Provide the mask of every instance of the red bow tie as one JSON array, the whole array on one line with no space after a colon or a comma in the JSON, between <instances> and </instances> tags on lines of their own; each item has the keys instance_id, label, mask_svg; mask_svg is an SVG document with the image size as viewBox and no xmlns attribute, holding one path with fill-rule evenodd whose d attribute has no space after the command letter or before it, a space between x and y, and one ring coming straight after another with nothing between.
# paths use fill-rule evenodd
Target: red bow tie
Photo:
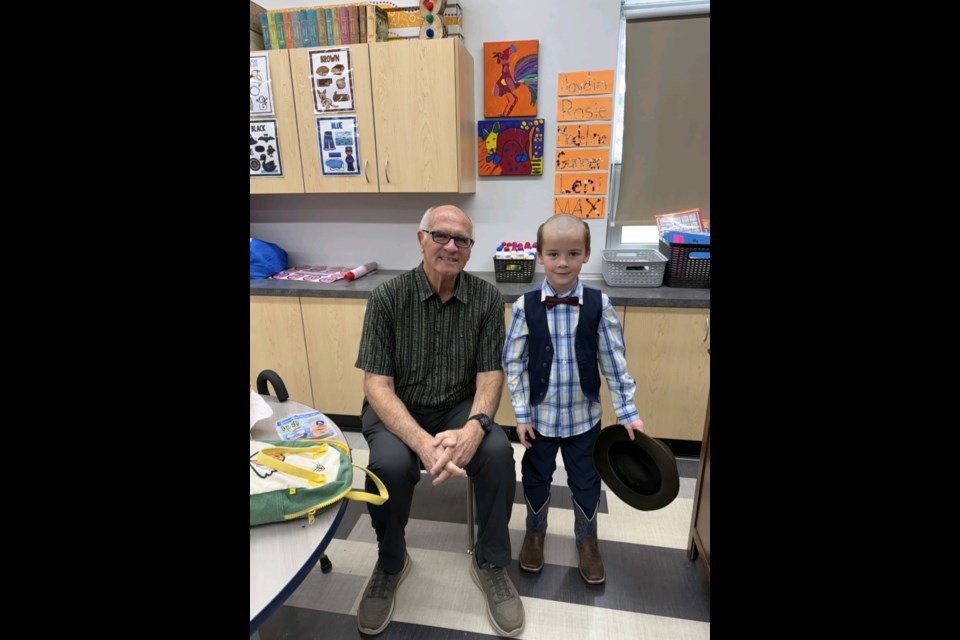
<instances>
[{"instance_id":1,"label":"red bow tie","mask_svg":"<svg viewBox=\"0 0 960 640\"><path fill-rule=\"evenodd\" d=\"M577 296L562 297L550 296L546 296L544 302L547 308L550 309L559 304L579 305L579 300Z\"/></svg>"}]
</instances>

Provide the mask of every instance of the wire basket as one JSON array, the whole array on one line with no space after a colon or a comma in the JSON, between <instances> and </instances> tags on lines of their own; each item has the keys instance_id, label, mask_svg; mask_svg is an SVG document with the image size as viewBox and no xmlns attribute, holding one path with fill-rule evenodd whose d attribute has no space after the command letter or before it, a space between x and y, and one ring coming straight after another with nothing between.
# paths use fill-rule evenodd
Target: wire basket
<instances>
[{"instance_id":1,"label":"wire basket","mask_svg":"<svg viewBox=\"0 0 960 640\"><path fill-rule=\"evenodd\" d=\"M667 258L655 249L604 249L602 259L602 273L604 281L611 286L648 287L658 287L662 285L667 262Z\"/></svg>"},{"instance_id":2,"label":"wire basket","mask_svg":"<svg viewBox=\"0 0 960 640\"><path fill-rule=\"evenodd\" d=\"M688 244L668 242L661 238L659 246L662 253L668 257L669 261L664 280L665 285L671 287L700 288L710 288L710 244Z\"/></svg>"},{"instance_id":3,"label":"wire basket","mask_svg":"<svg viewBox=\"0 0 960 640\"><path fill-rule=\"evenodd\" d=\"M534 275L535 260L505 259L500 259L494 258L495 272L496 282L502 282L531 283Z\"/></svg>"}]
</instances>

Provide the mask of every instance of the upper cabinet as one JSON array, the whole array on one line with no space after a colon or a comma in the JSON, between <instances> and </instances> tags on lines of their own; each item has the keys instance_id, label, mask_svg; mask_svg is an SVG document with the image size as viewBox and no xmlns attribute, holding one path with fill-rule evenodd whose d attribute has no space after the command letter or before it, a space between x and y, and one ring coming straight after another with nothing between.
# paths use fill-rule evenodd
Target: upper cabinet
<instances>
[{"instance_id":1,"label":"upper cabinet","mask_svg":"<svg viewBox=\"0 0 960 640\"><path fill-rule=\"evenodd\" d=\"M291 80L289 51L285 50L253 51L251 55L267 55L270 75L270 85L274 106L274 114L266 116L251 116L251 167L258 169L261 162L268 160L272 140L267 129L274 130L278 139L276 152L279 157L281 175L262 175L250 177L250 194L303 193L300 144L298 138ZM266 139L258 140L259 132ZM251 86L251 101L255 100ZM257 123L265 123L262 128ZM257 87L258 94L262 88ZM254 131L259 128L265 131Z\"/></svg>"},{"instance_id":2,"label":"upper cabinet","mask_svg":"<svg viewBox=\"0 0 960 640\"><path fill-rule=\"evenodd\" d=\"M476 192L476 125L474 120L473 61L459 37L434 40L402 40L371 46L370 62L376 129L376 141L380 188L380 192Z\"/></svg>"},{"instance_id":3,"label":"upper cabinet","mask_svg":"<svg viewBox=\"0 0 960 640\"><path fill-rule=\"evenodd\" d=\"M375 135L374 113L371 90L369 55L370 45L357 44L338 48L349 48L351 65L349 72L353 90L353 111L317 113L314 107L315 91L324 92L316 86L310 62L310 52L321 52L322 48L301 48L289 50L294 87L294 96L298 118L297 124L302 155L304 191L308 193L353 192L379 192ZM358 149L353 150L359 161L358 165L359 175L324 175L321 165L320 146L323 142L316 118L338 117L356 117L356 137Z\"/></svg>"},{"instance_id":4,"label":"upper cabinet","mask_svg":"<svg viewBox=\"0 0 960 640\"><path fill-rule=\"evenodd\" d=\"M278 115L281 131L293 129L302 166L302 184L281 185L277 180L266 188L260 184L270 178L251 178L251 193L284 193L417 192L473 193L476 189L476 146L475 139L473 61L459 37L434 40L408 40L318 48L304 48L265 52L279 55L278 69L274 69L274 55L269 58L276 88L285 71L291 88L288 99L275 88L273 97L278 104L288 101L289 115ZM311 52L345 48L350 50L350 80L354 102L352 111L316 112L314 100L316 76L310 64ZM325 175L321 163L321 145L325 142L318 128L317 118L356 116L356 149L351 151L357 163L358 175Z\"/></svg>"}]
</instances>

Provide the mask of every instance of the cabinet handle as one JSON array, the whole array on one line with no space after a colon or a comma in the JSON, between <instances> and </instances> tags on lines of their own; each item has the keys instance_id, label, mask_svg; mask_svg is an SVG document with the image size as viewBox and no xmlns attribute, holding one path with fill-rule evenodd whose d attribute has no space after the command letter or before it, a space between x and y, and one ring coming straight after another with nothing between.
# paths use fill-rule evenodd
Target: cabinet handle
<instances>
[{"instance_id":1,"label":"cabinet handle","mask_svg":"<svg viewBox=\"0 0 960 640\"><path fill-rule=\"evenodd\" d=\"M389 174L388 172L389 160L385 160L385 176L387 183L390 183Z\"/></svg>"},{"instance_id":2,"label":"cabinet handle","mask_svg":"<svg viewBox=\"0 0 960 640\"><path fill-rule=\"evenodd\" d=\"M370 182L367 173L367 168L369 161L365 159L363 172L366 182L368 183Z\"/></svg>"},{"instance_id":3,"label":"cabinet handle","mask_svg":"<svg viewBox=\"0 0 960 640\"><path fill-rule=\"evenodd\" d=\"M706 329L705 334L702 340L702 342L706 342L709 335L710 329L710 319L709 315L706 319Z\"/></svg>"}]
</instances>

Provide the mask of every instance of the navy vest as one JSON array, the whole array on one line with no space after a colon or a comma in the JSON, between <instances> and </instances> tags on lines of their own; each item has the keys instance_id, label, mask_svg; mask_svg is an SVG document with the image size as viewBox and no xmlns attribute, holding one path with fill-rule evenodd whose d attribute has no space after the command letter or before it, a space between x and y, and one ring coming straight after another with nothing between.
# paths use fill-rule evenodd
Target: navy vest
<instances>
[{"instance_id":1,"label":"navy vest","mask_svg":"<svg viewBox=\"0 0 960 640\"><path fill-rule=\"evenodd\" d=\"M539 405L546 395L550 378L554 351L546 314L547 308L540 299L542 290L537 289L524 294L524 307L528 331L528 373L531 405ZM584 396L595 402L599 402L600 378L598 363L598 341L599 325L602 313L602 295L599 289L584 286L575 338L575 351L581 388Z\"/></svg>"}]
</instances>

